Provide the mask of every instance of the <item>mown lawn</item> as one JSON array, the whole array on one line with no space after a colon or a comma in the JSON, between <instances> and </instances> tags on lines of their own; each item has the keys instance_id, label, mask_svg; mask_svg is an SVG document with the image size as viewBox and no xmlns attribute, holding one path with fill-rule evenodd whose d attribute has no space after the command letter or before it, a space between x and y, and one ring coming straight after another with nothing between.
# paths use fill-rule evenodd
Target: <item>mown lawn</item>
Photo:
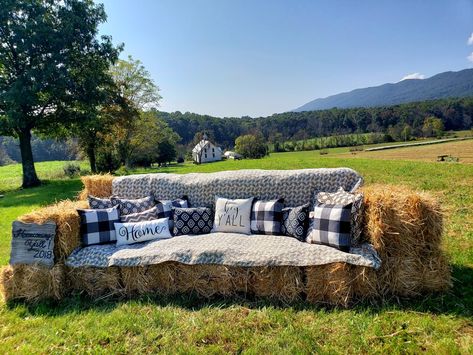
<instances>
[{"instance_id":1,"label":"mown lawn","mask_svg":"<svg viewBox=\"0 0 473 355\"><path fill-rule=\"evenodd\" d=\"M68 299L56 304L46 302L35 305L16 304L0 305L0 351L7 353L17 352L30 353L87 352L136 353L161 351L168 353L227 352L270 353L308 353L316 351L327 353L390 352L473 353L473 165L465 164L380 160L331 156L322 156L317 152L276 153L262 160L230 161L197 166L190 164L159 169L158 171L183 173L200 171L205 172L245 168L286 169L344 166L354 168L364 176L367 184L378 183L402 184L435 194L444 204L446 212L445 248L451 260L455 282L451 293L379 305L359 305L349 310L315 307L302 303L289 306L262 301L222 300L203 301L187 296L158 299L151 295L137 300L105 301L92 302L78 297ZM9 187L4 198L0 199L0 266L8 263L11 221L25 212L66 197L73 198L81 187L78 179L55 179L40 187L24 191ZM51 173L63 164L56 163L56 169L46 163L43 168ZM0 168L0 182L7 173L11 167Z\"/></svg>"}]
</instances>

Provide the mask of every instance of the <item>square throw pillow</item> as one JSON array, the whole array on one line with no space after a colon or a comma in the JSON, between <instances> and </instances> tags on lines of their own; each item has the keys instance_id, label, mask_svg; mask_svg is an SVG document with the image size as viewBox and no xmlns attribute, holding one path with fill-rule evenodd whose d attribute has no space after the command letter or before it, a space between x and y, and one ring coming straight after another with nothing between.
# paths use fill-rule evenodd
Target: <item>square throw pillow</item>
<instances>
[{"instance_id":1,"label":"square throw pillow","mask_svg":"<svg viewBox=\"0 0 473 355\"><path fill-rule=\"evenodd\" d=\"M310 214L310 225L306 240L308 243L319 244L330 246L346 252L349 251L351 244L350 228L351 224L351 204L343 205L337 205L321 204L314 207L314 210Z\"/></svg>"},{"instance_id":2,"label":"square throw pillow","mask_svg":"<svg viewBox=\"0 0 473 355\"><path fill-rule=\"evenodd\" d=\"M305 240L308 225L309 215L309 203L301 206L295 207L291 207L283 208L282 212L281 233L287 236L293 237L301 241Z\"/></svg>"},{"instance_id":3,"label":"square throw pillow","mask_svg":"<svg viewBox=\"0 0 473 355\"><path fill-rule=\"evenodd\" d=\"M152 220L159 219L158 212L158 207L156 206L142 212L134 213L120 216L120 218L121 222L125 223L136 222L148 221Z\"/></svg>"},{"instance_id":4,"label":"square throw pillow","mask_svg":"<svg viewBox=\"0 0 473 355\"><path fill-rule=\"evenodd\" d=\"M212 232L229 232L245 234L250 234L251 230L251 211L254 198L242 199L231 199L216 197L215 215Z\"/></svg>"},{"instance_id":5,"label":"square throw pillow","mask_svg":"<svg viewBox=\"0 0 473 355\"><path fill-rule=\"evenodd\" d=\"M92 209L103 209L112 208L113 206L112 202L110 198L100 198L90 195L89 194L88 199L89 207Z\"/></svg>"},{"instance_id":6,"label":"square throw pillow","mask_svg":"<svg viewBox=\"0 0 473 355\"><path fill-rule=\"evenodd\" d=\"M131 244L153 240L163 239L167 239L172 237L169 230L169 222L167 217L162 219L157 219L149 221L122 223L115 223L117 246Z\"/></svg>"},{"instance_id":7,"label":"square throw pillow","mask_svg":"<svg viewBox=\"0 0 473 355\"><path fill-rule=\"evenodd\" d=\"M255 201L252 206L251 217L251 233L256 234L281 235L281 223L282 219L283 199L276 199L278 200L264 201Z\"/></svg>"},{"instance_id":8,"label":"square throw pillow","mask_svg":"<svg viewBox=\"0 0 473 355\"><path fill-rule=\"evenodd\" d=\"M116 236L114 224L120 221L118 206L107 209L81 209L77 210L80 217L80 232L83 246L107 243L116 241Z\"/></svg>"},{"instance_id":9,"label":"square throw pillow","mask_svg":"<svg viewBox=\"0 0 473 355\"><path fill-rule=\"evenodd\" d=\"M351 217L351 239L353 245L360 245L362 237L364 202L363 204L364 197L362 193L357 194L353 194L345 191L341 186L337 192L333 193L321 192L317 194L317 203L328 204L332 204L345 205L350 203L352 204Z\"/></svg>"},{"instance_id":10,"label":"square throw pillow","mask_svg":"<svg viewBox=\"0 0 473 355\"><path fill-rule=\"evenodd\" d=\"M211 232L212 226L212 213L210 208L198 207L194 208L173 208L173 222L174 220L173 234L176 236L190 234L190 235L207 234Z\"/></svg>"},{"instance_id":11,"label":"square throw pillow","mask_svg":"<svg viewBox=\"0 0 473 355\"><path fill-rule=\"evenodd\" d=\"M146 210L150 209L155 206L155 201L153 196L149 196L138 199L124 199L113 196L112 195L111 199L113 206L119 206L120 215L125 215L142 212Z\"/></svg>"}]
</instances>

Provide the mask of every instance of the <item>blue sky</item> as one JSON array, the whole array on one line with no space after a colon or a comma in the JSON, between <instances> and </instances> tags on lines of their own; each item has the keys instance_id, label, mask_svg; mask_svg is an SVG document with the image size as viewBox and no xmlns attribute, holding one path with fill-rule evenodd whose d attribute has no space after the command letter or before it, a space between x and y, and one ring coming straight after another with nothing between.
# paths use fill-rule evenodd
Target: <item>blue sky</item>
<instances>
[{"instance_id":1,"label":"blue sky","mask_svg":"<svg viewBox=\"0 0 473 355\"><path fill-rule=\"evenodd\" d=\"M187 111L218 116L259 116L291 110L313 99L363 87L398 81L409 74L428 77L443 71L473 68L473 0L344 0L231 0L96 0L104 3L109 22L101 26L101 33L111 35L115 43L125 43L124 58L129 54L142 61L161 90L162 100L160 109L164 111Z\"/></svg>"}]
</instances>

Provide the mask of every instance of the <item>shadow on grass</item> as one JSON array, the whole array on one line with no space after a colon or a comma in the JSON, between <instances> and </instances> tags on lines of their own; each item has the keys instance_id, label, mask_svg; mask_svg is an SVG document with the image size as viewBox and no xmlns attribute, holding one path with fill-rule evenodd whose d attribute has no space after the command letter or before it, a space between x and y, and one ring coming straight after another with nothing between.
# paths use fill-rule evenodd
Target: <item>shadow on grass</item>
<instances>
[{"instance_id":1,"label":"shadow on grass","mask_svg":"<svg viewBox=\"0 0 473 355\"><path fill-rule=\"evenodd\" d=\"M41 186L27 189L22 189L6 192L4 196L0 201L0 207L8 208L35 205L44 205L51 204L57 201L67 199L72 199L76 197L78 193L82 188L82 182L78 179L64 179L62 180L43 180Z\"/></svg>"},{"instance_id":2,"label":"shadow on grass","mask_svg":"<svg viewBox=\"0 0 473 355\"><path fill-rule=\"evenodd\" d=\"M90 310L101 313L107 313L125 304L138 306L174 307L194 311L208 308L223 309L238 306L251 309L271 308L280 310L289 309L296 311L329 311L344 310L336 307L324 305L315 305L301 301L288 304L278 301L248 297L235 297L229 298L217 297L210 299L204 299L192 294L180 294L182 295L162 296L145 295L127 299L121 299L111 298L99 300L92 300L87 297L79 295L70 296L58 302L52 301L44 301L34 304L30 304L20 301L8 302L7 307L12 310L18 307L25 307L24 311L33 316L42 316L53 317L72 313L79 314ZM464 317L473 317L473 268L456 266L452 269L455 280L453 288L448 293L430 295L411 299L393 299L386 301L369 300L353 305L348 309L357 313L367 313L373 315L392 312L398 312L415 313L421 315L444 315Z\"/></svg>"}]
</instances>

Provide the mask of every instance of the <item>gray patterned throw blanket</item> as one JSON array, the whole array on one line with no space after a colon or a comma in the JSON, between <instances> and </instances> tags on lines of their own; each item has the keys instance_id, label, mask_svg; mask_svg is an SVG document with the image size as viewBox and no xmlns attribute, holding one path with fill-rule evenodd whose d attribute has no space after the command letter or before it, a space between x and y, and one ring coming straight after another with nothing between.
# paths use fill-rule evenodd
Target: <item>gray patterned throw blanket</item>
<instances>
[{"instance_id":1,"label":"gray patterned throw blanket","mask_svg":"<svg viewBox=\"0 0 473 355\"><path fill-rule=\"evenodd\" d=\"M117 247L113 244L97 245L76 249L66 261L66 265L72 267L100 267L119 266L123 267L152 265L170 261L174 261L186 264L215 264L233 266L302 266L321 265L336 262L345 262L350 264L371 267L378 269L381 263L375 250L369 244L365 244L358 248L352 248L348 254L331 247L301 242L291 237L263 235L246 235L230 233L212 233L212 234L189 236L178 236L170 239L160 240Z\"/></svg>"},{"instance_id":2,"label":"gray patterned throw blanket","mask_svg":"<svg viewBox=\"0 0 473 355\"><path fill-rule=\"evenodd\" d=\"M262 266L273 265L302 266L319 265L340 262L376 268L381 267L377 252L368 243L358 248L352 248L348 254L330 247L301 242L291 237L259 235L245 235L226 233L213 233L213 234L194 236L180 236L169 239L118 247L113 244L91 246L75 250L65 263L71 267L141 266L173 261L189 264L217 264L233 266ZM187 195L191 205L213 207L216 195L229 198L243 198L256 197L264 199L284 198L286 206L298 206L312 201L315 194L321 191L334 192L341 186L347 191L355 191L362 183L362 177L351 168L333 169L269 170L249 170L227 171L215 173L169 174L152 174L118 177L113 180L112 194L125 198L139 198L153 194L158 199L174 199Z\"/></svg>"}]
</instances>

